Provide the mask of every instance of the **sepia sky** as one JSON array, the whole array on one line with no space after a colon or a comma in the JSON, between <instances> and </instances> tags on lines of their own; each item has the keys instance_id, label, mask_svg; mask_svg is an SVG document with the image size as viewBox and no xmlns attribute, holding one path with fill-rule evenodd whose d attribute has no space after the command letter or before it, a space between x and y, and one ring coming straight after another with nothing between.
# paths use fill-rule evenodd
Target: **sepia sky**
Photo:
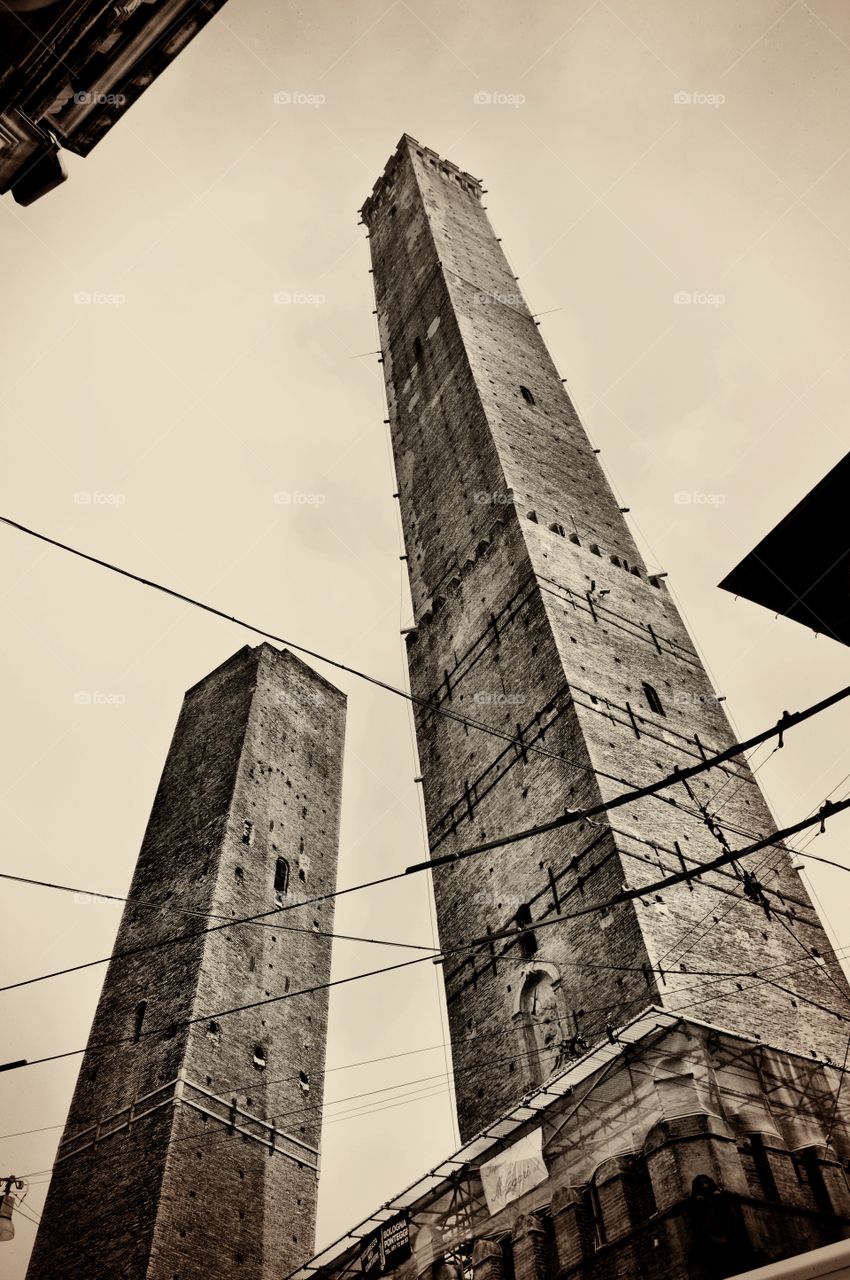
<instances>
[{"instance_id":1,"label":"sepia sky","mask_svg":"<svg viewBox=\"0 0 850 1280\"><path fill-rule=\"evenodd\" d=\"M651 567L664 570L742 736L849 683L848 650L717 590L718 580L850 448L850 13L840 0L465 0L231 1L85 161L69 157L70 181L28 209L1 202L2 511L10 517L396 684L405 678L399 629L409 621L385 415L366 239L356 213L404 130L484 180L490 215L563 374ZM110 893L125 893L184 690L255 635L0 527L4 735L0 792L0 871ZM437 968L427 965L341 988L332 995L319 1241L331 1239L455 1146ZM350 696L339 882L344 886L402 869L425 854L409 713L401 700L323 668ZM108 955L121 908L6 882L0 893L3 984ZM782 751L758 753L759 776L780 822L792 822L850 786L850 708L845 704L789 733ZM27 1206L38 1213L80 1060L73 1058L0 1076L0 1134L53 1126L0 1144L0 1173L35 1174ZM37 1058L84 1045L104 971L103 966L0 995L1 1059ZM340 899L335 922L341 931L431 944L433 929L427 877ZM809 877L840 945L850 946L847 875L812 862ZM338 942L333 969L341 977L403 958L391 949ZM8 1280L22 1280L35 1227L18 1215L16 1242L0 1246ZM839 815L810 851L849 864L850 818Z\"/></svg>"}]
</instances>

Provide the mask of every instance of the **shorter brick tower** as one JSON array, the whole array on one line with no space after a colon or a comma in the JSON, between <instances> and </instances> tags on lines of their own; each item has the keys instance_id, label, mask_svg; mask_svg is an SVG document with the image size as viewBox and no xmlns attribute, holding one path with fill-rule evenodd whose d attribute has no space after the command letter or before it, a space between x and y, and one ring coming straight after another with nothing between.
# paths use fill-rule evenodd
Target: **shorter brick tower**
<instances>
[{"instance_id":1,"label":"shorter brick tower","mask_svg":"<svg viewBox=\"0 0 850 1280\"><path fill-rule=\"evenodd\" d=\"M313 1247L327 1017L327 991L296 994L329 980L334 899L249 923L226 923L290 907L335 888L345 710L344 695L290 653L264 644L241 650L187 693L163 771L71 1106L28 1274L34 1280L276 1280L310 1255Z\"/></svg>"}]
</instances>

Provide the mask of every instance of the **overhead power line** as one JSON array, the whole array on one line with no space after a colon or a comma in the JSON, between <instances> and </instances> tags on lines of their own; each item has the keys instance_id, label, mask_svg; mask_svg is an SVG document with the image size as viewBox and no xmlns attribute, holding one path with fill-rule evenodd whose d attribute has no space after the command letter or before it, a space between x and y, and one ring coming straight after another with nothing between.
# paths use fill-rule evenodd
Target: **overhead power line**
<instances>
[{"instance_id":1,"label":"overhead power line","mask_svg":"<svg viewBox=\"0 0 850 1280\"><path fill-rule=\"evenodd\" d=\"M620 795L584 810L571 810L548 822L408 867L404 872L310 899L295 905L304 906L362 888L373 887L415 873L477 855L575 823L647 797L655 796L680 808L686 807L659 793L778 736L778 746L782 745L785 730L825 710L850 695L849 686L801 712L790 714L785 711L776 726L685 769L676 768L672 774L642 788L627 790ZM83 559L221 617L395 693L412 703L443 714L518 745L518 740L479 722L438 707L384 681L245 622L214 607L51 538L5 517L0 517L0 521L26 534ZM285 927L265 919L278 912L271 911L251 917L227 921L200 932L209 932L232 925L261 923L266 927ZM110 956L11 985L23 985L109 962ZM142 944L136 951L185 940L195 934L151 944ZM570 764L563 755L538 748L542 754ZM600 775L628 788L628 781L598 771ZM350 940L383 944L383 940L350 937ZM598 772L587 766L576 765L591 773ZM98 897L118 897L98 893ZM525 749L534 749L528 744L522 744Z\"/></svg>"},{"instance_id":2,"label":"overhead power line","mask_svg":"<svg viewBox=\"0 0 850 1280\"><path fill-rule=\"evenodd\" d=\"M444 1072L436 1075L405 1080L381 1088L318 1103L309 1103L296 1108L270 1115L268 1119L276 1123L297 1118L301 1119L308 1113L324 1112L333 1106L355 1102L359 1099L371 1098L376 1105L381 1101L393 1101L393 1099L377 1099L375 1095L395 1091L444 1079ZM475 1071L488 1064L515 1061L519 1059L537 1057L549 1050L536 1049L513 1053L496 1059L491 1057L457 1068L458 1073ZM229 1133L213 1131L199 1132L172 1137L167 1144L167 1149L185 1142L207 1142L227 1137ZM224 1090L239 1095L256 1092L257 1082L256 1077L239 1089L234 1085L220 1086ZM24 1175L28 1183L32 1178L53 1172L55 1165ZM335 1119L337 1115L330 1115L327 1122ZM60 1124L50 1127L55 1129L65 1127ZM10 1137L19 1135L0 1135L0 1137ZM360 1106L373 1105L365 1102Z\"/></svg>"},{"instance_id":3,"label":"overhead power line","mask_svg":"<svg viewBox=\"0 0 850 1280\"><path fill-rule=\"evenodd\" d=\"M340 1071L372 1066L394 1060L440 1050L446 1047L447 1042L443 1041L436 1044L417 1048L327 1068L324 1073L325 1077ZM54 1131L65 1126L62 1122L26 1130L0 1134L0 1141ZM263 1082L264 1088L290 1080L294 1081L300 1078L300 1072L294 1072L287 1076ZM231 1082L221 1087L232 1091L236 1086ZM256 1077L252 1081L252 1086L256 1090Z\"/></svg>"},{"instance_id":4,"label":"overhead power line","mask_svg":"<svg viewBox=\"0 0 850 1280\"><path fill-rule=\"evenodd\" d=\"M677 884L692 881L781 841L817 823L822 824L829 818L850 807L850 798L839 801L828 801L815 813L742 849L732 849L703 864L670 874L645 886L621 889L604 902L587 905L569 913L562 913L533 923L534 930L600 911L606 911L617 905L658 893ZM512 937L518 938L529 932L527 927L497 931L466 941L465 947L486 946L498 939Z\"/></svg>"},{"instance_id":5,"label":"overhead power line","mask_svg":"<svg viewBox=\"0 0 850 1280\"><path fill-rule=\"evenodd\" d=\"M222 1131L211 1130L171 1137L166 1147L168 1151L174 1146L187 1142L199 1144L226 1140L234 1135L228 1130ZM458 1068L458 1073L475 1071L486 1065L539 1056L548 1050L537 1049L519 1053L515 1053L494 1060L492 1057ZM309 1104L304 1106L276 1114L268 1118L277 1124L288 1119L303 1117L305 1112L324 1111L324 1107L318 1104ZM638 1049L640 1055L654 1054L662 1058L666 1056L658 1051L653 1044L644 1046L631 1044L631 1048ZM28 1182L32 1179L52 1172L56 1164L22 1175ZM404 1081L388 1088L399 1089L422 1083L428 1077L418 1080ZM593 1059L601 1052L601 1045L582 1054L585 1059ZM368 1097L367 1093L334 1100L339 1104L355 1101L357 1097ZM355 1118L343 1114L339 1116L331 1115L325 1123L333 1123L336 1119ZM257 1088L255 1079L249 1086L252 1092ZM395 1106L394 1100L390 1098L381 1100ZM375 1110L385 1109L378 1101L375 1105ZM369 1114L366 1110L355 1114ZM441 1072L438 1079L445 1078ZM382 1089L373 1092L384 1092Z\"/></svg>"},{"instance_id":6,"label":"overhead power line","mask_svg":"<svg viewBox=\"0 0 850 1280\"><path fill-rule=\"evenodd\" d=\"M419 944L325 931L307 926L284 925L270 921L264 924L260 918L250 917L239 920L218 913L180 907L170 902L165 903L132 895L120 895L97 890L84 889L59 883L40 880L0 871L0 878L30 886L46 888L73 894L81 898L92 898L117 903L126 903L155 911L210 920L218 920L225 924L248 923L264 928L290 932L303 932L334 939L431 951L436 948L427 944ZM292 906L302 906L308 903L297 903Z\"/></svg>"},{"instance_id":7,"label":"overhead power line","mask_svg":"<svg viewBox=\"0 0 850 1280\"><path fill-rule=\"evenodd\" d=\"M597 774L621 785L629 786L623 780L594 769L590 765L567 759L564 755L523 741L504 731L431 702L378 677L355 668L239 618L200 600L60 541L0 514L0 522L26 535L111 572L197 608L353 676L402 698L426 711L437 714L498 738L523 750L555 759L588 773ZM688 768L675 770L671 780L661 780L630 794L632 799L643 798L714 767L778 735L780 742L785 731L850 696L850 685L799 713L784 712L776 726ZM588 811L591 815L631 801L625 797L616 797L613 801L605 802ZM458 855L446 855L444 860L449 860Z\"/></svg>"},{"instance_id":8,"label":"overhead power line","mask_svg":"<svg viewBox=\"0 0 850 1280\"><path fill-rule=\"evenodd\" d=\"M301 933L335 940L412 950L433 954L440 950L432 945L354 935L308 926L289 925L253 917L237 918L178 907L132 896L117 895L39 880L0 871L0 880L69 893L77 896L133 905L151 910L220 921L219 928L245 924L275 931ZM61 970L45 976L53 977L106 963L115 958L119 958L200 936L213 930L201 930L195 933L182 935L145 944ZM0 987L0 992L15 989L43 979L32 978ZM292 907L308 905L304 903L292 903ZM289 909L285 906L277 910Z\"/></svg>"},{"instance_id":9,"label":"overhead power line","mask_svg":"<svg viewBox=\"0 0 850 1280\"><path fill-rule=\"evenodd\" d=\"M248 917L225 919L208 928L145 944L90 961L2 987L0 992L107 963L115 957L123 957L174 944L226 928L267 921L285 911L307 907L347 894L397 881L409 875L432 870L436 866L450 864L570 825L585 821L684 781L715 766L719 762L784 732L788 728L824 711L850 694L850 686L792 716L786 712L774 728L763 731L749 740L683 770L678 768L665 778L642 788L634 789L583 810L568 810L547 822L483 842L440 857L414 864L399 872L272 909ZM9 873L0 873L1 878L77 894L86 892L90 895L118 901L131 899L13 875ZM783 838L781 833L776 833L752 848L772 846ZM826 801L820 812L825 817L838 810ZM350 940L383 944L384 940L348 937ZM680 876L684 881L694 876L694 870ZM796 831L804 828L799 825L788 830ZM734 853L725 862L735 861ZM414 944L397 944L409 947Z\"/></svg>"},{"instance_id":10,"label":"overhead power line","mask_svg":"<svg viewBox=\"0 0 850 1280\"><path fill-rule=\"evenodd\" d=\"M680 936L659 958L659 966L675 952L679 962L705 940L714 929L738 907L748 901L745 896L735 894L731 905L715 916L713 907L697 922L684 930ZM767 876L778 876L780 868L780 859L785 856L785 850L781 849L766 856L758 865L753 874L760 879L765 879L764 868L767 868ZM800 850L790 844L790 848L799 856L808 856L832 866L846 871L850 868L834 861L806 854L805 850L820 835L820 830L815 830L807 839ZM778 742L752 771L753 778L781 747ZM707 806L713 806L728 783L728 777L707 802ZM850 774L846 774L826 795L825 800L830 799L849 778ZM696 937L692 936L710 917L713 921ZM693 940L681 950L682 945L689 936ZM740 784L731 795L735 796L740 788ZM727 805L731 796L722 802ZM820 906L815 893L815 903ZM834 948L837 956L840 949Z\"/></svg>"},{"instance_id":11,"label":"overhead power line","mask_svg":"<svg viewBox=\"0 0 850 1280\"><path fill-rule=\"evenodd\" d=\"M802 711L793 713L784 712L775 726L693 765L681 769L676 767L670 775L582 810L569 810L548 822L459 851L431 859L425 864L415 864L407 869L408 873L457 861L506 844L536 836L593 817L653 795L669 787L686 782L692 778L776 736L781 737L787 730L824 711L850 696L850 685Z\"/></svg>"},{"instance_id":12,"label":"overhead power line","mask_svg":"<svg viewBox=\"0 0 850 1280\"><path fill-rule=\"evenodd\" d=\"M798 970L806 965L817 964L816 958L807 953L805 957L781 962L756 971L741 971L687 970L688 977L701 977L701 981L677 988L676 996L720 986L724 983L745 978L754 979L753 985L764 982L778 987L802 1002L811 1004L840 1018L838 1011L823 1005L793 989L781 987L777 980L768 976L778 970ZM436 1044L328 1068L325 1077L339 1071L355 1069L440 1050L452 1044L449 1039ZM0 1141L54 1131L64 1127L64 1121L21 1131L0 1134ZM623 972L644 973L643 966L634 966L586 963L567 967ZM224 1091L249 1094L255 1092L257 1085L256 1076L249 1081L232 1081L220 1086ZM583 1009L582 1014L588 1016L620 1010L624 1007L620 1000L611 1004ZM299 1079L299 1072L294 1072L289 1075L262 1082L264 1088ZM462 1043L484 1038L492 1039L490 1031L464 1035ZM348 1097L326 1101L327 1106L349 1101L362 1095L352 1095ZM388 1090L418 1083L416 1079L384 1087ZM503 1032L514 1034L524 1034L524 1028L504 1027ZM628 1001L625 1008L636 1006L640 1001ZM717 997L710 996L694 1002L698 1004ZM850 944L835 955L850 950ZM440 1072L432 1078L442 1078L445 1072ZM793 977L794 973L779 975Z\"/></svg>"},{"instance_id":13,"label":"overhead power line","mask_svg":"<svg viewBox=\"0 0 850 1280\"><path fill-rule=\"evenodd\" d=\"M703 976L703 980L677 989L676 996L713 987L719 988L723 983L744 978L755 979L748 986L754 986L763 982L775 986L805 1003L812 1004L840 1018L838 1011L824 1006L795 990L783 986L768 976L768 972L791 968L796 971L805 965L816 963L815 958L806 953L805 959L789 960L752 972L739 972L688 970L689 976ZM331 1067L326 1070L325 1077L340 1071L360 1068L443 1049L451 1044L450 1039L436 1044ZM0 1135L0 1141L63 1129L65 1121L54 1124ZM257 1082L253 1076L250 1081L231 1081L220 1088L246 1094L255 1092ZM642 966L623 966L588 963L578 967L621 972L643 972ZM583 1014L589 1016L601 1013L612 1013L623 1008L622 1000L612 1004L582 1010ZM299 1073L294 1072L289 1075L264 1082L264 1087L299 1079ZM468 1033L463 1039L464 1045L473 1039L491 1038L491 1032ZM383 1092L417 1083L420 1080L407 1080L374 1092ZM326 1101L327 1107L367 1095L349 1095L348 1097ZM524 1035L524 1028L506 1027L505 1032ZM700 1000L690 1002L695 1005L717 996L704 997ZM846 947L835 953L838 957L850 948ZM630 1001L627 1009L641 1002ZM444 1073L440 1072L434 1079L441 1078Z\"/></svg>"},{"instance_id":14,"label":"overhead power line","mask_svg":"<svg viewBox=\"0 0 850 1280\"><path fill-rule=\"evenodd\" d=\"M0 992L11 990L107 963L114 959L123 959L187 941L233 927L256 923L292 910L301 909L346 894L404 878L405 873L401 872L356 885L346 889L336 890L297 902L286 904L249 917L224 919L212 926L112 952L110 955L0 987ZM0 872L0 879L8 879L61 891L75 893L86 892L56 883L36 881L29 881L22 877ZM429 953L425 958L430 958L434 953L432 948L421 948Z\"/></svg>"},{"instance_id":15,"label":"overhead power line","mask_svg":"<svg viewBox=\"0 0 850 1280\"><path fill-rule=\"evenodd\" d=\"M844 1021L850 1020L835 1010L799 993L795 989L786 987L766 976L765 972L739 973L711 973L708 980L680 989L677 994L683 994L708 987L719 987L720 982L743 978L754 979L743 990L748 990L765 981L792 996L827 1012ZM371 1114L403 1104L390 1097L375 1102L374 1106L365 1103L348 1114L333 1115L324 1123L328 1124L341 1120ZM353 1102L358 1098L368 1097L370 1093L387 1093L416 1084L423 1084L426 1080L439 1078L435 1076L399 1082L383 1089L332 1100L326 1103L326 1107ZM179 1142L190 1141L204 1142L222 1140L232 1136L228 1133L210 1132L186 1135L179 1138L175 1137L170 1140L169 1147ZM668 1011L675 1014L692 1007L698 1007L708 1000L716 999L727 993L719 992L702 997L671 1009ZM305 1112L323 1110L317 1103L278 1114L272 1119L279 1121L296 1116L302 1116ZM430 1094L427 1089L436 1086L427 1086L423 1089L417 1090L405 1101L411 1102L451 1091L448 1086ZM785 961L780 965L770 966L771 970L791 966L798 968L805 963L816 963L815 958L806 953L806 960ZM247 1089L254 1092L257 1080L253 1079L240 1089L233 1083L225 1087L238 1093L245 1093ZM584 1013L605 1012L621 1007L619 1005L605 1006L598 1010L585 1010ZM518 1055L514 1053L507 1056L504 1061L514 1060L518 1057L532 1056L540 1050ZM34 1174L25 1175L29 1178L52 1173L53 1165ZM481 1063L475 1063L457 1068L458 1071L477 1070ZM710 971L693 971L689 972L695 976L700 972L709 973ZM656 1051L648 1045L645 1052L649 1053ZM281 1083L286 1077L280 1080L267 1082L268 1084ZM841 1072L842 1078L846 1071L846 1062ZM3 1137L23 1136L17 1134L3 1135ZM484 1033L479 1033L475 1038L482 1038ZM50 1128L62 1128L64 1125L57 1125ZM598 1051L591 1051L589 1056L593 1056ZM369 1065L369 1063L361 1063L352 1065ZM599 966L602 967L615 968L618 966ZM516 1031L516 1027L505 1030ZM444 1074L440 1072L439 1079Z\"/></svg>"},{"instance_id":16,"label":"overhead power line","mask_svg":"<svg viewBox=\"0 0 850 1280\"><path fill-rule=\"evenodd\" d=\"M161 903L128 895L121 895L41 880L0 871L0 878L8 881L105 901L129 903L148 909L204 919L212 919L221 922L208 928L144 944L76 965L0 987L1 992L108 963L114 958L121 958L185 941L232 926L250 925L283 931L311 933L335 939L425 951L436 951L434 946L344 934L303 926L284 926L279 921L280 913L322 903L339 896L403 879L414 872L430 870L433 864L430 860L400 872L277 907L246 917L227 917L208 912L178 907L172 903ZM451 855L453 860L473 853L490 851L494 844L490 842L485 845ZM742 835L755 835L751 831L725 824L726 830ZM521 835L506 837L506 843L515 842ZM692 813L686 806L670 801L679 808Z\"/></svg>"},{"instance_id":17,"label":"overhead power line","mask_svg":"<svg viewBox=\"0 0 850 1280\"><path fill-rule=\"evenodd\" d=\"M445 707L438 706L396 685L297 643L166 585L144 577L113 563L85 552L0 514L0 523L83 560L229 622L235 625L355 677L395 695L416 706L490 735L507 743L522 747L526 751L569 764L586 772L594 772L586 763L569 760L562 754L530 743L523 743L509 733Z\"/></svg>"},{"instance_id":18,"label":"overhead power line","mask_svg":"<svg viewBox=\"0 0 850 1280\"><path fill-rule=\"evenodd\" d=\"M534 922L534 931L597 912L610 910L614 906L658 893L676 884L697 879L734 861L743 859L765 847L818 823L822 824L831 816L850 807L849 798L842 801L828 802L816 813L783 830L742 849L731 850L700 866L671 874L644 886L620 890L605 901L587 905L576 910ZM218 1020L227 1016L276 1003L421 964L426 960L435 961L437 957L427 955L365 972L268 997L224 1010L214 1011L142 1031L141 1036L148 1036L210 1020ZM527 927L502 930L467 940L441 952L442 956L489 946L498 939L520 938L529 932ZM1 1065L0 1069L13 1070L80 1055L87 1051L85 1046L77 1049ZM115 1044L128 1043L134 1037L120 1037L87 1047L95 1052Z\"/></svg>"}]
</instances>

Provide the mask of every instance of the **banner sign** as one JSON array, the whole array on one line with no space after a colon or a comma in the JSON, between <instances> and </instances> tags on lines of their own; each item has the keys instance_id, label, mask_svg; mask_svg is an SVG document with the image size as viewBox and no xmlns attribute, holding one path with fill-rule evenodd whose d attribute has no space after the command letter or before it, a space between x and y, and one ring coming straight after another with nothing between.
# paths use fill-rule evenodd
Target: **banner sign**
<instances>
[{"instance_id":1,"label":"banner sign","mask_svg":"<svg viewBox=\"0 0 850 1280\"><path fill-rule=\"evenodd\" d=\"M365 1276L386 1275L411 1256L409 1225L405 1215L401 1214L388 1220L368 1238L361 1254L361 1267Z\"/></svg>"},{"instance_id":2,"label":"banner sign","mask_svg":"<svg viewBox=\"0 0 850 1280\"><path fill-rule=\"evenodd\" d=\"M547 1179L548 1173L542 1153L542 1129L538 1128L480 1166L479 1171L488 1208L491 1215L495 1215L509 1203L517 1199Z\"/></svg>"},{"instance_id":3,"label":"banner sign","mask_svg":"<svg viewBox=\"0 0 850 1280\"><path fill-rule=\"evenodd\" d=\"M379 1237L377 1233L369 1237L361 1254L361 1267L365 1276L381 1275L381 1262Z\"/></svg>"}]
</instances>

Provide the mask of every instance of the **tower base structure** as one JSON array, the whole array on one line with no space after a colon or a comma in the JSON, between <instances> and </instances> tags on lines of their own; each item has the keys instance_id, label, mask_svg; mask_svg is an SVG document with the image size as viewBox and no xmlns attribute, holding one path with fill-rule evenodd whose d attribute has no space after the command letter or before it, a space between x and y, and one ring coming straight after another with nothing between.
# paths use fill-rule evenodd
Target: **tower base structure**
<instances>
[{"instance_id":1,"label":"tower base structure","mask_svg":"<svg viewBox=\"0 0 850 1280\"><path fill-rule=\"evenodd\" d=\"M355 1272L391 1274L399 1280L705 1280L720 1280L850 1238L850 1191L845 1173L850 1152L850 1116L840 1088L841 1072L825 1060L791 1054L732 1032L653 1007L575 1060L467 1144L296 1273L292 1280L340 1280ZM375 1249L382 1236L392 1239L393 1251Z\"/></svg>"}]
</instances>

